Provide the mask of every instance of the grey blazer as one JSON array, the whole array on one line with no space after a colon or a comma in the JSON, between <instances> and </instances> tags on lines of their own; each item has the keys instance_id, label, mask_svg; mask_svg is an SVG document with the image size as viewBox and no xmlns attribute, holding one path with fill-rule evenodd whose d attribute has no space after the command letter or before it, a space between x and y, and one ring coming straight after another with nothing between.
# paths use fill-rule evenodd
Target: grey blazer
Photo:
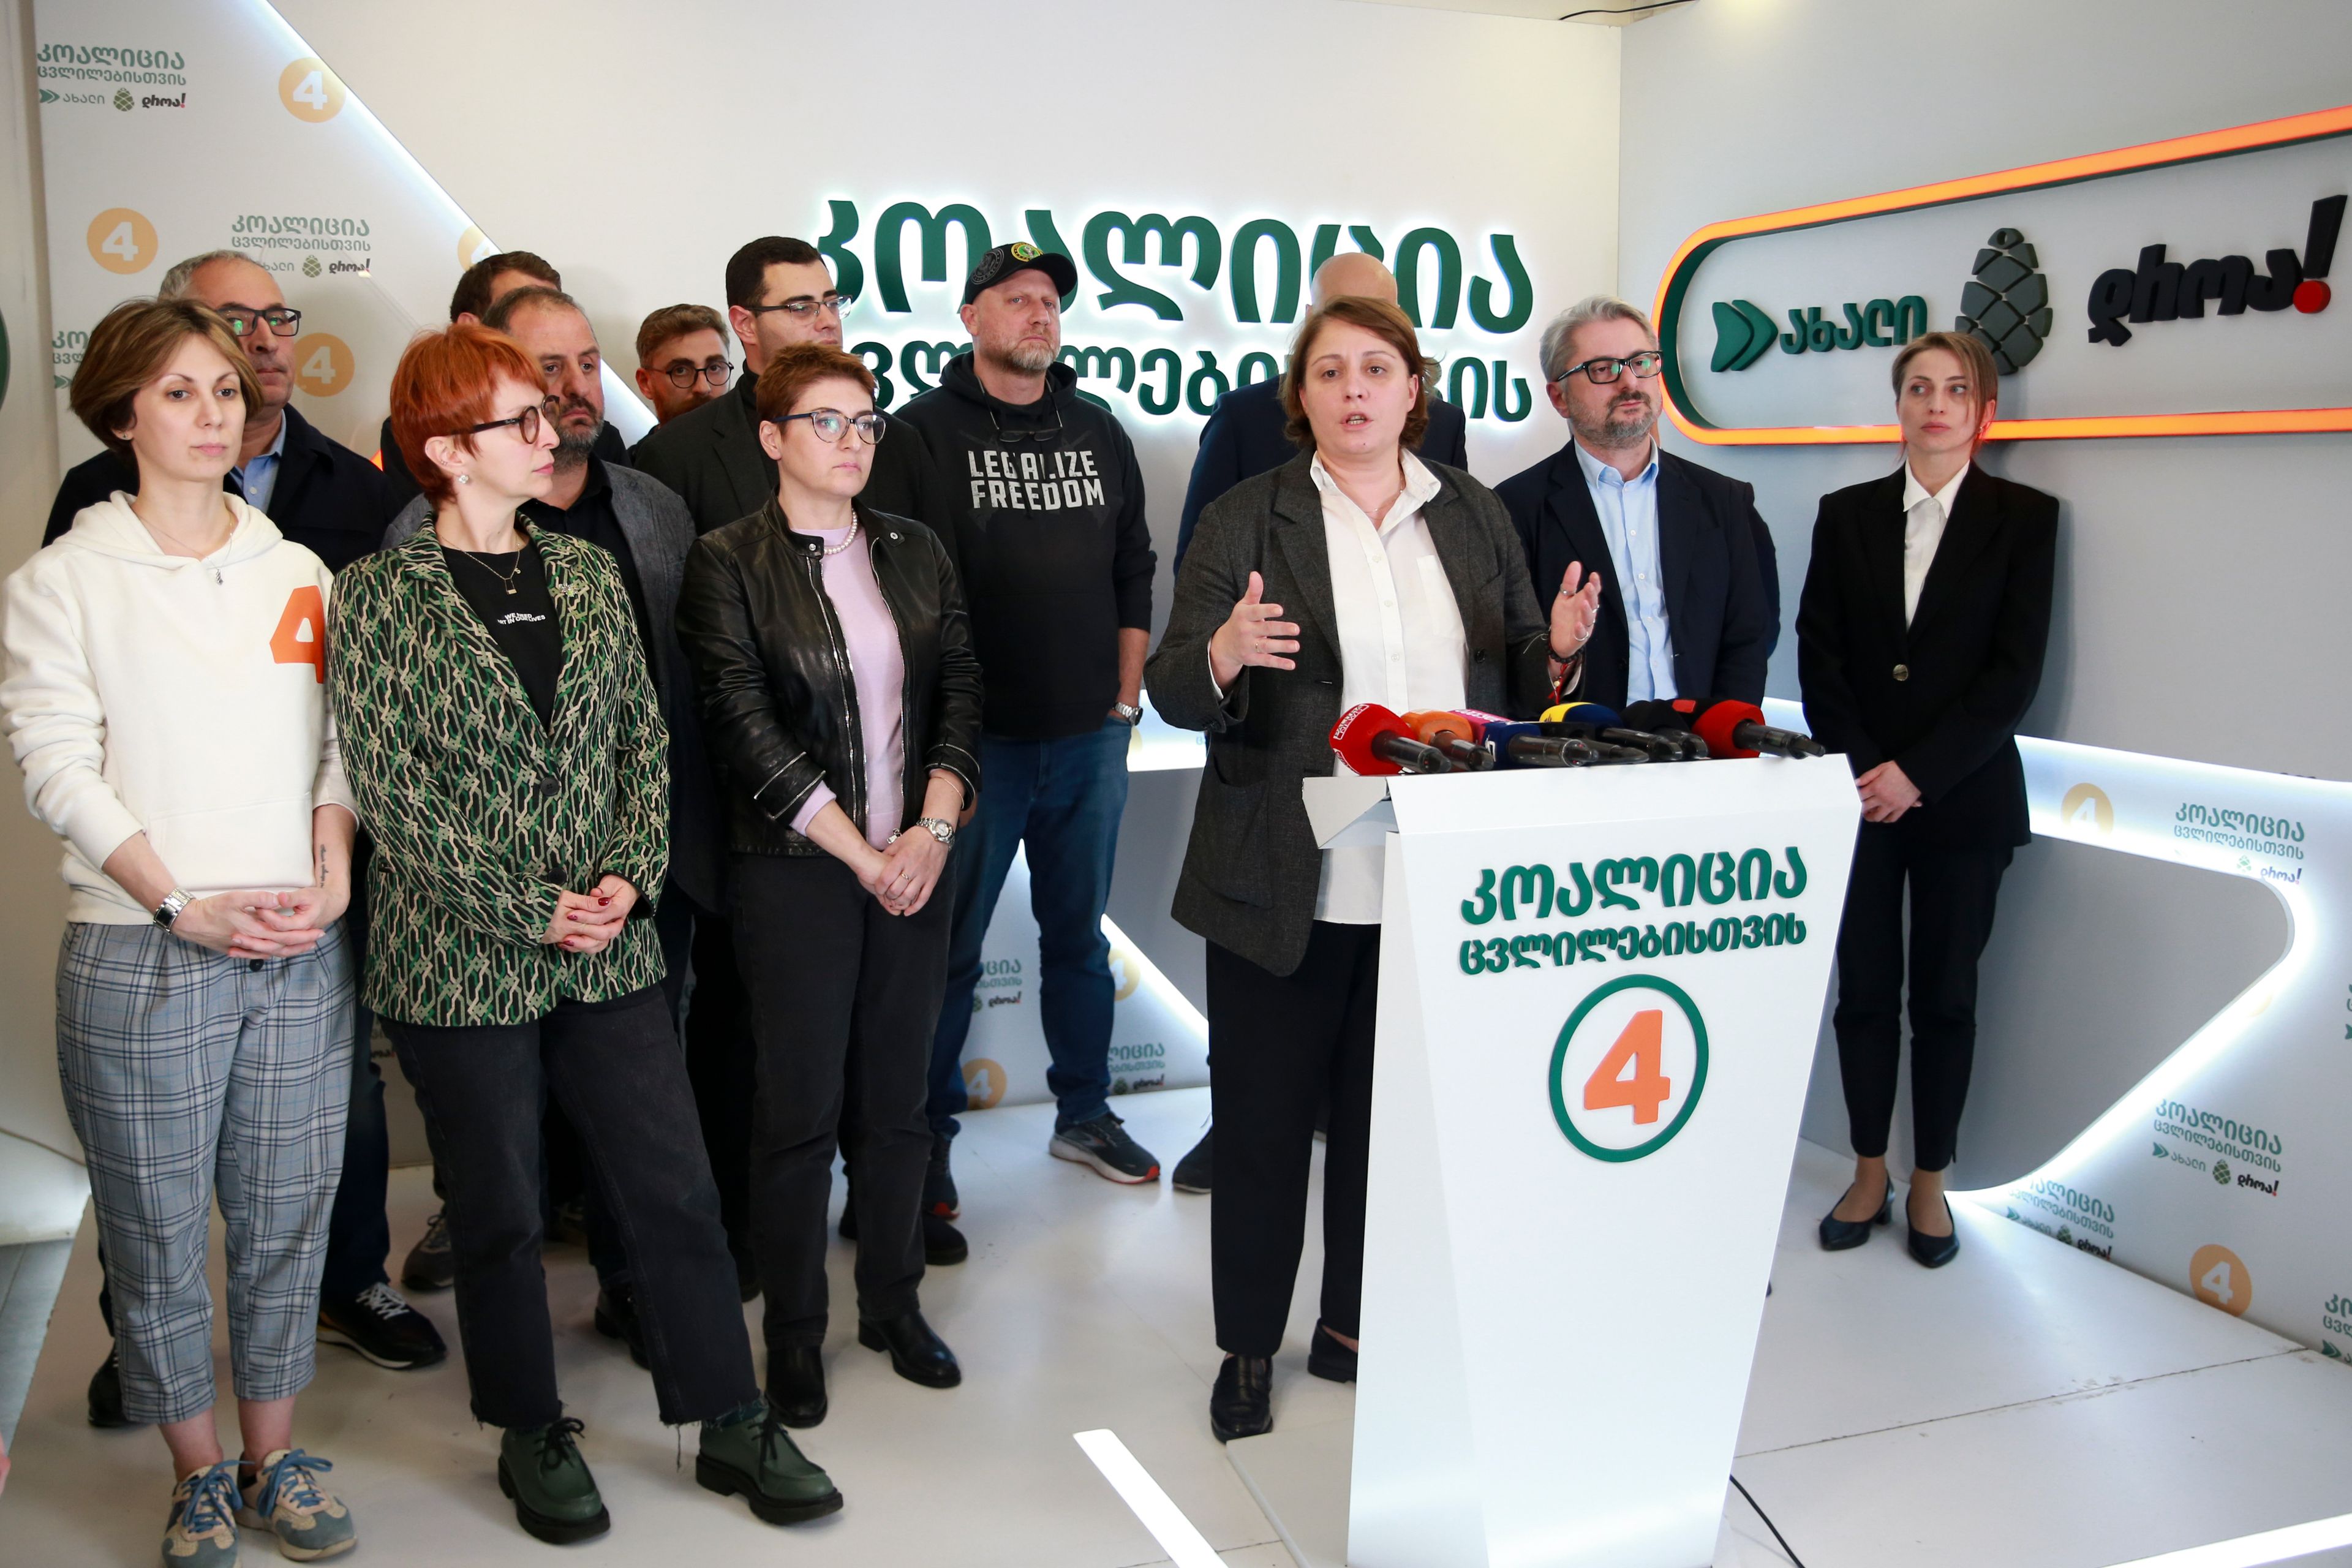
<instances>
[{"instance_id":1,"label":"grey blazer","mask_svg":"<svg viewBox=\"0 0 2352 1568\"><path fill-rule=\"evenodd\" d=\"M669 881L705 910L722 910L720 827L711 767L702 742L692 675L674 627L686 552L697 538L692 520L680 498L659 481L618 463L606 463L614 516L629 546L646 601L646 609L654 641L649 661L669 732L671 788ZM383 546L390 549L427 527L434 514L431 502L422 495L414 498L387 528Z\"/></svg>"},{"instance_id":2,"label":"grey blazer","mask_svg":"<svg viewBox=\"0 0 2352 1568\"><path fill-rule=\"evenodd\" d=\"M1319 879L1320 856L1304 808L1300 780L1333 773L1328 734L1340 715L1341 663L1320 496L1310 475L1311 453L1244 481L1206 508L1179 571L1169 626L1145 673L1150 702L1171 725L1207 732L1207 751L1192 834L1171 910L1179 923L1280 976L1293 973L1306 952ZM1461 469L1428 462L1442 487L1423 513L1454 595L1466 637L1465 696L1468 706L1514 716L1533 716L1548 695L1547 624L1508 514L1495 494ZM1253 569L1264 577L1264 597L1302 627L1295 669L1246 668L1222 700L1210 676L1206 646L1244 591Z\"/></svg>"}]
</instances>

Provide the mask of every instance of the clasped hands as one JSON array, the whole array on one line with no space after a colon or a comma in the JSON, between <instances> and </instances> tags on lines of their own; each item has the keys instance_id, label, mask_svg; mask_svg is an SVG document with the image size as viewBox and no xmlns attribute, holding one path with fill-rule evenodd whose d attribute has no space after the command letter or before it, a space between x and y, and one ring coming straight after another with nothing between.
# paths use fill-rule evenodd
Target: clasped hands
<instances>
[{"instance_id":1,"label":"clasped hands","mask_svg":"<svg viewBox=\"0 0 2352 1568\"><path fill-rule=\"evenodd\" d=\"M1922 800L1921 792L1895 762L1888 760L1866 771L1855 780L1866 823L1893 823Z\"/></svg>"},{"instance_id":2,"label":"clasped hands","mask_svg":"<svg viewBox=\"0 0 2352 1568\"><path fill-rule=\"evenodd\" d=\"M637 890L625 879L608 873L585 893L559 889L557 908L541 942L576 954L593 954L604 951L620 933L638 898Z\"/></svg>"},{"instance_id":3,"label":"clasped hands","mask_svg":"<svg viewBox=\"0 0 2352 1568\"><path fill-rule=\"evenodd\" d=\"M252 889L226 891L191 901L170 926L173 934L196 945L239 959L258 960L295 956L309 952L345 910L349 895L345 889L313 886L277 891Z\"/></svg>"},{"instance_id":4,"label":"clasped hands","mask_svg":"<svg viewBox=\"0 0 2352 1568\"><path fill-rule=\"evenodd\" d=\"M918 826L903 829L884 849L873 852L854 868L864 889L879 901L887 912L899 916L913 916L928 903L950 852L927 828Z\"/></svg>"}]
</instances>

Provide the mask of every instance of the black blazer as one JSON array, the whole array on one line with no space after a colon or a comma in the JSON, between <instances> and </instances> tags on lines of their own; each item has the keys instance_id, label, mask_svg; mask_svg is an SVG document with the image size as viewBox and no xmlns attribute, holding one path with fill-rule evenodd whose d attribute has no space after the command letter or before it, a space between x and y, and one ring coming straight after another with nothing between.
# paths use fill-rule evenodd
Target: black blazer
<instances>
[{"instance_id":1,"label":"black blazer","mask_svg":"<svg viewBox=\"0 0 2352 1568\"><path fill-rule=\"evenodd\" d=\"M390 504L383 475L366 459L322 434L291 406L285 408L286 441L267 514L285 537L311 550L332 572L341 573L352 562L378 549L395 508ZM59 487L43 538L44 546L65 534L78 512L119 490L136 494L139 480L134 458L108 450L69 469Z\"/></svg>"},{"instance_id":2,"label":"black blazer","mask_svg":"<svg viewBox=\"0 0 2352 1568\"><path fill-rule=\"evenodd\" d=\"M1659 449L1657 502L1661 562L1677 695L1759 701L1764 694L1767 665L1779 626L1777 565L1769 531L1755 507L1753 487ZM1495 490L1508 508L1538 595L1548 605L1572 561L1603 575L1600 618L1574 695L1615 709L1627 700L1629 635L1623 594L1572 440L1553 456L1503 482Z\"/></svg>"},{"instance_id":3,"label":"black blazer","mask_svg":"<svg viewBox=\"0 0 2352 1568\"><path fill-rule=\"evenodd\" d=\"M1176 549L1176 563L1180 568L1202 510L1245 479L1277 468L1299 455L1300 449L1288 439L1278 380L1252 383L1221 395L1203 426L1182 510ZM1427 461L1466 470L1466 418L1462 409L1426 391L1430 420L1416 453Z\"/></svg>"},{"instance_id":4,"label":"black blazer","mask_svg":"<svg viewBox=\"0 0 2352 1568\"><path fill-rule=\"evenodd\" d=\"M2013 738L2041 679L2052 615L2058 504L2054 497L1971 467L1960 486L1908 627L1903 618L1905 470L1829 494L1821 502L1797 622L1800 679L1809 724L1822 744L1847 754L1857 775L1892 758L1920 790L1923 801L1893 825L1924 843L1958 847L2015 847L2031 838L2021 763Z\"/></svg>"},{"instance_id":5,"label":"black blazer","mask_svg":"<svg viewBox=\"0 0 2352 1568\"><path fill-rule=\"evenodd\" d=\"M1340 715L1342 667L1321 496L1310 475L1311 454L1298 454L1280 468L1247 479L1206 509L1195 551L1179 573L1168 630L1145 671L1149 700L1171 724L1207 733L1207 760L1171 912L1179 923L1279 976L1295 973L1308 942L1322 860L1300 793L1302 778L1333 773L1329 732ZM1465 637L1465 705L1491 711L1532 718L1549 692L1547 602L1533 595L1504 509L1486 488L1460 469L1429 464L1441 487L1422 512L1457 605ZM1262 574L1265 596L1302 629L1294 670L1247 667L1222 700L1210 675L1206 646L1244 590L1252 570Z\"/></svg>"}]
</instances>

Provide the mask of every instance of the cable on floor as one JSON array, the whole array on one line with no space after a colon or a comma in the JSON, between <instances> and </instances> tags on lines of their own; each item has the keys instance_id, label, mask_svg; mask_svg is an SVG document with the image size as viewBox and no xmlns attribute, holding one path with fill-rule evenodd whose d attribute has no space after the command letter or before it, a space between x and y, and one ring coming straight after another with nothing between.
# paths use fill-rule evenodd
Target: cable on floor
<instances>
[{"instance_id":1,"label":"cable on floor","mask_svg":"<svg viewBox=\"0 0 2352 1568\"><path fill-rule=\"evenodd\" d=\"M1729 1478L1732 1485L1763 1521L1794 1568L1804 1568L1802 1562L1797 1555L1769 1516L1735 1475Z\"/></svg>"}]
</instances>

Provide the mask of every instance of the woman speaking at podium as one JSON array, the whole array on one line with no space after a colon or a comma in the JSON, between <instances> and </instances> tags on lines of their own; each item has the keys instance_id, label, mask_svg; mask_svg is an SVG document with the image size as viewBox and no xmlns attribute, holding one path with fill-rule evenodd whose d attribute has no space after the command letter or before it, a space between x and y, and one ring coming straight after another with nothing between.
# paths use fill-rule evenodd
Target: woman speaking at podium
<instances>
[{"instance_id":1,"label":"woman speaking at podium","mask_svg":"<svg viewBox=\"0 0 2352 1568\"><path fill-rule=\"evenodd\" d=\"M1207 940L1208 1017L1219 1171L1212 1194L1213 1294L1218 1343L1226 1352L1209 1406L1220 1441L1270 1431L1271 1359L1282 1342L1302 1246L1316 1110L1329 1096L1324 1205L1325 1269L1308 1370L1338 1382L1356 1375L1383 857L1379 847L1318 850L1306 814L1299 781L1334 771L1329 732L1347 706L1373 701L1395 710L1473 708L1531 715L1592 629L1599 580L1553 599L1548 628L1505 508L1467 473L1413 455L1428 419L1418 338L1403 313L1384 301L1342 297L1313 310L1299 331L1282 396L1300 457L1238 486L1204 510L1181 571L1168 630L1146 673L1151 700L1170 723L1208 732L1208 758L1172 914Z\"/></svg>"},{"instance_id":2,"label":"woman speaking at podium","mask_svg":"<svg viewBox=\"0 0 2352 1568\"><path fill-rule=\"evenodd\" d=\"M2052 613L2057 500L1986 472L1972 460L1995 415L1996 372L1989 351L1971 335L1934 331L1912 340L1895 358L1893 377L1906 461L1895 473L1822 498L1797 624L1802 697L1813 736L1853 760L1864 810L1837 951L1841 990L1833 1016L1857 1169L1851 1187L1819 1226L1822 1246L1833 1250L1860 1246L1892 1213L1886 1152L1896 1085L1905 969L1903 900L1907 878L1915 1170L1906 1202L1909 1251L1925 1267L1942 1267L1959 1250L1944 1189L1971 1068L1979 960L1990 934L1999 885L2015 847L2031 838L2021 763L2013 738L2040 681Z\"/></svg>"}]
</instances>

